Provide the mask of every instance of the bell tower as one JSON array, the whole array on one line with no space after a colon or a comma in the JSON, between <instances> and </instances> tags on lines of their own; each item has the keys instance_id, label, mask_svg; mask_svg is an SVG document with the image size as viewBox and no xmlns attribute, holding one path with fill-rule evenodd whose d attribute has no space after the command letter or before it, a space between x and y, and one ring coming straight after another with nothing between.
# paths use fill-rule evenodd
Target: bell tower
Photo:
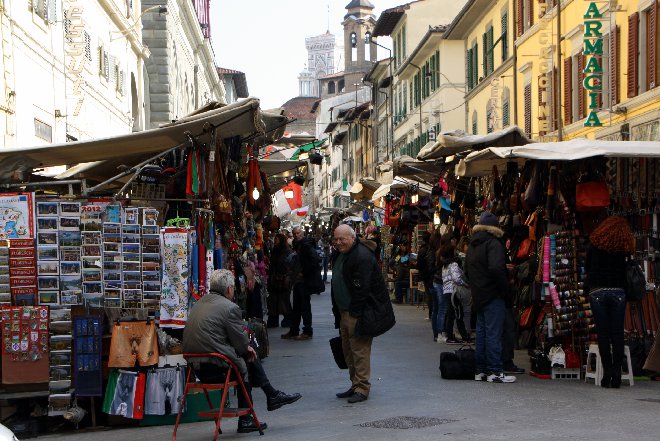
<instances>
[{"instance_id":1,"label":"bell tower","mask_svg":"<svg viewBox=\"0 0 660 441\"><path fill-rule=\"evenodd\" d=\"M368 0L352 0L346 7L347 13L342 24L344 29L344 49L345 71L345 82L348 89L354 84L361 83L362 77L371 70L376 60L376 46L369 43L365 42L365 37L372 35L376 20L373 13L374 5Z\"/></svg>"}]
</instances>

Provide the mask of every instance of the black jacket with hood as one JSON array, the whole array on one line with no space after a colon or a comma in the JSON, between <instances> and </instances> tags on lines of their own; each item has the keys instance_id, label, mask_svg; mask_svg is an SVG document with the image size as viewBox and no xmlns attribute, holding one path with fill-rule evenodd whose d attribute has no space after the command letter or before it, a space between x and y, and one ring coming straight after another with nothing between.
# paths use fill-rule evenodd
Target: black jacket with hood
<instances>
[{"instance_id":1,"label":"black jacket with hood","mask_svg":"<svg viewBox=\"0 0 660 441\"><path fill-rule=\"evenodd\" d=\"M494 299L501 298L506 301L510 294L510 286L507 279L506 258L506 252L504 244L500 240L504 233L500 228L494 226L476 225L473 229L473 235L467 253L465 267L465 273L470 285L474 308L477 312Z\"/></svg>"},{"instance_id":2,"label":"black jacket with hood","mask_svg":"<svg viewBox=\"0 0 660 441\"><path fill-rule=\"evenodd\" d=\"M305 237L299 241L294 241L293 245L297 255L297 261L299 270L302 274L302 281L304 282L306 289L310 292L317 292L314 288L324 285L321 279L321 262L316 249L316 242L310 237Z\"/></svg>"},{"instance_id":3,"label":"black jacket with hood","mask_svg":"<svg viewBox=\"0 0 660 441\"><path fill-rule=\"evenodd\" d=\"M354 317L360 317L365 307L368 297L372 295L375 297L384 301L389 301L389 293L377 261L373 252L365 245L358 240L356 240L352 248L346 253L343 265L342 277L350 293L351 301L349 308L350 315ZM340 318L340 313L334 298L334 294L331 290L332 302L332 308L335 319L335 328L339 328ZM334 265L339 253L335 252L332 256L332 261Z\"/></svg>"}]
</instances>

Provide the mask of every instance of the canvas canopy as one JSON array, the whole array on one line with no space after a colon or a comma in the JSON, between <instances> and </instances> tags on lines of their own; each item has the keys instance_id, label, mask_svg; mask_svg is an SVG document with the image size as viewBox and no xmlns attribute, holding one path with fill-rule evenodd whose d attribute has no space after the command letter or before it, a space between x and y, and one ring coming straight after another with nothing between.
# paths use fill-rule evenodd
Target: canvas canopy
<instances>
[{"instance_id":1,"label":"canvas canopy","mask_svg":"<svg viewBox=\"0 0 660 441\"><path fill-rule=\"evenodd\" d=\"M502 130L485 135L470 135L463 131L459 130L445 133L437 135L436 141L427 143L420 151L417 156L417 160L428 160L441 158L470 150L479 150L488 147L504 147L525 145L531 142L520 128L516 126L512 126Z\"/></svg>"},{"instance_id":2,"label":"canvas canopy","mask_svg":"<svg viewBox=\"0 0 660 441\"><path fill-rule=\"evenodd\" d=\"M456 168L456 175L471 177L491 174L494 165L501 169L506 167L506 163L513 161L521 163L529 159L567 161L580 160L598 156L609 157L641 157L656 158L660 157L660 142L636 141L611 141L579 139L561 142L537 143L514 147L492 147L479 151L471 153L465 158L460 161Z\"/></svg>"}]
</instances>

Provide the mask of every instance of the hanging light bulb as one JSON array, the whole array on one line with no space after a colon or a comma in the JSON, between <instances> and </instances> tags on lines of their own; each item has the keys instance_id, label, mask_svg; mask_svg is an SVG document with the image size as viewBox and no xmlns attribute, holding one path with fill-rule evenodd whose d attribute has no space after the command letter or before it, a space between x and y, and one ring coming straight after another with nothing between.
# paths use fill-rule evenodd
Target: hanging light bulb
<instances>
[{"instance_id":1,"label":"hanging light bulb","mask_svg":"<svg viewBox=\"0 0 660 441\"><path fill-rule=\"evenodd\" d=\"M252 193L252 197L255 201L259 199L260 195L259 190L256 188L258 187L254 187Z\"/></svg>"},{"instance_id":2,"label":"hanging light bulb","mask_svg":"<svg viewBox=\"0 0 660 441\"><path fill-rule=\"evenodd\" d=\"M291 189L287 189L284 193L286 199L293 199L294 197L294 191Z\"/></svg>"},{"instance_id":3,"label":"hanging light bulb","mask_svg":"<svg viewBox=\"0 0 660 441\"><path fill-rule=\"evenodd\" d=\"M436 225L440 225L441 222L440 217L438 212L436 211L434 214L433 220L433 224Z\"/></svg>"}]
</instances>

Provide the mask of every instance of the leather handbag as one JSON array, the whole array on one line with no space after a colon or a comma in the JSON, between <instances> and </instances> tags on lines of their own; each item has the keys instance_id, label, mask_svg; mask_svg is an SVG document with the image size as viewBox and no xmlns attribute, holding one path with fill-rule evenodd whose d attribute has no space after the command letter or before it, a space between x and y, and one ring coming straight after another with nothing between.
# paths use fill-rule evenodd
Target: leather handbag
<instances>
[{"instance_id":1,"label":"leather handbag","mask_svg":"<svg viewBox=\"0 0 660 441\"><path fill-rule=\"evenodd\" d=\"M348 367L344 356L342 342L341 337L337 336L329 340L330 347L335 361L339 369L348 369Z\"/></svg>"},{"instance_id":2,"label":"leather handbag","mask_svg":"<svg viewBox=\"0 0 660 441\"><path fill-rule=\"evenodd\" d=\"M610 206L610 196L609 189L606 182L594 181L579 183L576 186L576 212L589 212L598 211Z\"/></svg>"},{"instance_id":3,"label":"leather handbag","mask_svg":"<svg viewBox=\"0 0 660 441\"><path fill-rule=\"evenodd\" d=\"M440 371L442 379L473 379L476 370L475 351L471 346L463 346L460 348L452 352L442 352L440 355Z\"/></svg>"},{"instance_id":4,"label":"leather handbag","mask_svg":"<svg viewBox=\"0 0 660 441\"><path fill-rule=\"evenodd\" d=\"M533 243L531 239L529 238L525 238L520 244L516 253L516 259L523 260L524 260L528 259L533 247Z\"/></svg>"},{"instance_id":5,"label":"leather handbag","mask_svg":"<svg viewBox=\"0 0 660 441\"><path fill-rule=\"evenodd\" d=\"M639 264L634 259L629 259L626 264L626 286L625 288L626 300L633 302L642 300L646 292L646 281L645 276Z\"/></svg>"}]
</instances>

